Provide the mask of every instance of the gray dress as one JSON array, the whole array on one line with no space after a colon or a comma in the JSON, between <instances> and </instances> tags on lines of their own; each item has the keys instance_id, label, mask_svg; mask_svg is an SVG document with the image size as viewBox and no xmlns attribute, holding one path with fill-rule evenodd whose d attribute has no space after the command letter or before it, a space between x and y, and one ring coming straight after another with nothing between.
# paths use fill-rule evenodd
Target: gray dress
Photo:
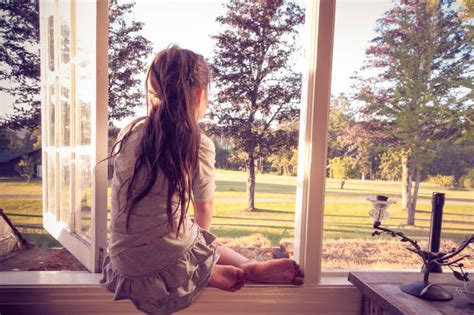
<instances>
[{"instance_id":1,"label":"gray dress","mask_svg":"<svg viewBox=\"0 0 474 315\"><path fill-rule=\"evenodd\" d=\"M163 175L159 173L155 184L150 193L136 205L130 216L129 231L125 231L126 214L118 211L119 207L125 199L127 185L119 193L119 189L123 182L131 176L135 162L136 146L143 131L143 121L137 124L123 146L121 152L114 158L114 175L112 181L110 237L108 252L103 264L103 278L101 282L110 291L114 293L114 300L130 299L139 310L152 314L169 314L189 306L197 297L206 285L218 258L215 244L211 244L215 238L213 234L201 228L191 219L187 217L185 221L185 229L178 236L170 231L167 220L166 209L167 184ZM201 135L198 166L193 175L193 195L195 200L210 200L215 189L214 176L215 151L213 143L208 137Z\"/></svg>"}]
</instances>

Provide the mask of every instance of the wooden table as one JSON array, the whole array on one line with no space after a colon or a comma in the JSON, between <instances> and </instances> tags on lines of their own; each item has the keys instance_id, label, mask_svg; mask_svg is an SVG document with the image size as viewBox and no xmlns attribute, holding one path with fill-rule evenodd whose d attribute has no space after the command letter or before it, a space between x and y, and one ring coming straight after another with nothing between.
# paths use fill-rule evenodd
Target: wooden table
<instances>
[{"instance_id":1,"label":"wooden table","mask_svg":"<svg viewBox=\"0 0 474 315\"><path fill-rule=\"evenodd\" d=\"M474 315L474 305L467 303L454 292L456 288L462 286L462 282L455 279L452 273L430 274L430 282L441 284L454 295L454 299L446 302L427 301L408 294L400 290L399 285L422 281L422 273L404 272L350 272L348 280L358 288L363 293L362 312L363 315L383 315L387 314L394 315L436 315L440 314L455 315L461 314L466 315Z\"/></svg>"}]
</instances>

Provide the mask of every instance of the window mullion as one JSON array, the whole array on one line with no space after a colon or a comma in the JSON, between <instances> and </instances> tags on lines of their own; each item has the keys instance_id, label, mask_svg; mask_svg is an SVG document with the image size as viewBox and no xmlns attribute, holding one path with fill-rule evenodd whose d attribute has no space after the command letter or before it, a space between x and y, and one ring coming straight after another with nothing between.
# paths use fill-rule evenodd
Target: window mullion
<instances>
[{"instance_id":1,"label":"window mullion","mask_svg":"<svg viewBox=\"0 0 474 315\"><path fill-rule=\"evenodd\" d=\"M335 14L335 0L311 1L307 8L306 30L307 46L307 64L306 85L303 89L302 97L305 108L302 112L300 123L299 162L297 190L297 204L295 220L295 255L305 272L305 285L310 286L319 284L321 275L321 257L323 233L324 199L326 171L327 136L333 42Z\"/></svg>"}]
</instances>

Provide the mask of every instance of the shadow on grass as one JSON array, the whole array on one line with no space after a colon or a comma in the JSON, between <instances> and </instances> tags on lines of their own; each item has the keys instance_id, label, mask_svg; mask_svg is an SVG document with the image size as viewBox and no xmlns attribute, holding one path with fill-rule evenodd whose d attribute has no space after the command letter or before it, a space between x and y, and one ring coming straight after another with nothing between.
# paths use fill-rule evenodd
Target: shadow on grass
<instances>
[{"instance_id":1,"label":"shadow on grass","mask_svg":"<svg viewBox=\"0 0 474 315\"><path fill-rule=\"evenodd\" d=\"M268 209L262 209L258 208L253 211L247 213L270 213L287 214L294 214L294 212L290 211L284 211Z\"/></svg>"},{"instance_id":2,"label":"shadow on grass","mask_svg":"<svg viewBox=\"0 0 474 315\"><path fill-rule=\"evenodd\" d=\"M36 233L22 233L22 234L28 241L29 242L34 244L39 247L49 248L54 247L62 247L62 245L55 239L45 231L43 232L46 234Z\"/></svg>"},{"instance_id":3,"label":"shadow on grass","mask_svg":"<svg viewBox=\"0 0 474 315\"><path fill-rule=\"evenodd\" d=\"M281 219L263 218L242 217L238 216L213 216L213 219L229 219L238 220L263 221L261 220L267 221L282 222L286 222L293 223L294 221L295 220Z\"/></svg>"},{"instance_id":4,"label":"shadow on grass","mask_svg":"<svg viewBox=\"0 0 474 315\"><path fill-rule=\"evenodd\" d=\"M282 226L268 225L248 224L244 224L226 223L213 223L217 226L222 227L222 226L235 227L255 228L262 228L276 229L280 229L285 230L283 229L289 230L289 229L293 230L295 228L292 226ZM265 234L263 231L262 234Z\"/></svg>"},{"instance_id":5,"label":"shadow on grass","mask_svg":"<svg viewBox=\"0 0 474 315\"><path fill-rule=\"evenodd\" d=\"M453 212L444 212L445 215L461 216L466 217L473 217L474 219L474 214L469 214ZM432 212L428 210L416 210L415 214L416 213L424 213L431 214ZM443 222L445 222L444 219Z\"/></svg>"},{"instance_id":6,"label":"shadow on grass","mask_svg":"<svg viewBox=\"0 0 474 315\"><path fill-rule=\"evenodd\" d=\"M325 197L337 197L338 199L342 199L346 198L349 199L353 197L359 197L358 199L353 201L363 201L359 199L365 200L368 196L370 194L370 190L358 188L348 188L348 190L354 190L354 192L350 191L342 190L327 190L325 193ZM472 199L459 197L453 197L451 198L447 198L447 202L453 202L472 203ZM387 196L394 199L401 199L400 194L394 193L383 193ZM419 195L418 200L428 201L432 200L430 195Z\"/></svg>"},{"instance_id":7,"label":"shadow on grass","mask_svg":"<svg viewBox=\"0 0 474 315\"><path fill-rule=\"evenodd\" d=\"M279 184L277 183L273 184L261 183L256 182L256 193L271 193L290 194L294 194L296 191L296 186L294 185ZM216 180L216 192L226 192L230 191L241 192L246 192L246 183L238 181L228 181Z\"/></svg>"},{"instance_id":8,"label":"shadow on grass","mask_svg":"<svg viewBox=\"0 0 474 315\"><path fill-rule=\"evenodd\" d=\"M6 215L10 217L16 216L19 217L31 217L42 218L42 215L26 214L10 213L5 212Z\"/></svg>"},{"instance_id":9,"label":"shadow on grass","mask_svg":"<svg viewBox=\"0 0 474 315\"><path fill-rule=\"evenodd\" d=\"M258 233L262 234L271 241L273 246L279 245L281 239L290 237L290 230L292 233L292 229L284 228L280 228L280 230L262 232L256 231L252 229L242 227L238 228L226 226L226 227L215 226L211 228L211 232L215 234L219 237L232 238L238 238L252 235Z\"/></svg>"}]
</instances>

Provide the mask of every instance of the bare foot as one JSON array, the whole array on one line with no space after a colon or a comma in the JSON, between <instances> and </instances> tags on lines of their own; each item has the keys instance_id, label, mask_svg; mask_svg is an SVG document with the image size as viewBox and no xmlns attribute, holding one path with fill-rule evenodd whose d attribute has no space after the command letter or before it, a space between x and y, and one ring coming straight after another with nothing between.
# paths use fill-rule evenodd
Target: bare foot
<instances>
[{"instance_id":1,"label":"bare foot","mask_svg":"<svg viewBox=\"0 0 474 315\"><path fill-rule=\"evenodd\" d=\"M244 284L247 278L244 270L236 267L224 265L216 265L208 283L209 286L218 288L227 291L233 292L239 290Z\"/></svg>"},{"instance_id":2,"label":"bare foot","mask_svg":"<svg viewBox=\"0 0 474 315\"><path fill-rule=\"evenodd\" d=\"M261 262L252 261L241 265L247 275L249 280L260 283L283 284L290 284L299 285L303 284L304 275L299 266L293 259L277 259Z\"/></svg>"}]
</instances>

